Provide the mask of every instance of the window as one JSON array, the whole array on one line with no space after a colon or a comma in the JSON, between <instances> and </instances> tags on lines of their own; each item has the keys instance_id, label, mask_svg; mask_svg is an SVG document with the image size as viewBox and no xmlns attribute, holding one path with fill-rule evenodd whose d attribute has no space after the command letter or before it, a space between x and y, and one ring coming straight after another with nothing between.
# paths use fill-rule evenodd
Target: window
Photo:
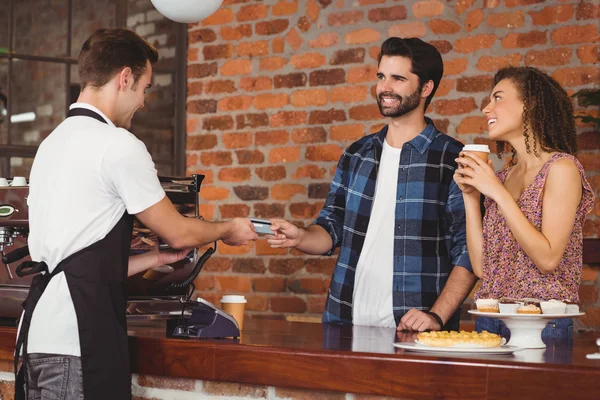
<instances>
[{"instance_id":1,"label":"window","mask_svg":"<svg viewBox=\"0 0 600 400\"><path fill-rule=\"evenodd\" d=\"M161 175L183 175L185 170L185 71L187 26L167 20L154 9L150 0L4 0L7 6L0 8L0 177L28 176L37 147L65 117L70 104L76 101L79 91L77 71L77 56L84 41L98 28L124 26L135 31L158 48L160 62L154 67L153 85L146 97L146 106L138 111L132 123L131 131L146 144Z\"/></svg>"}]
</instances>

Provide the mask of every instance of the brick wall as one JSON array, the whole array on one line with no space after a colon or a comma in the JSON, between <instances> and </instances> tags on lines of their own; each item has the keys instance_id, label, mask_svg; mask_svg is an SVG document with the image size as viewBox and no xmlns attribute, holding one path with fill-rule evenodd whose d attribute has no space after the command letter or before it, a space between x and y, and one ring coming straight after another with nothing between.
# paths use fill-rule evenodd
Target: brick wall
<instances>
[{"instance_id":1,"label":"brick wall","mask_svg":"<svg viewBox=\"0 0 600 400\"><path fill-rule=\"evenodd\" d=\"M378 110L374 97L377 54L382 41L391 36L417 36L435 45L443 55L446 73L428 112L439 129L465 142L487 143L485 119L480 111L486 102L494 71L507 64L537 66L551 73L570 93L600 85L598 30L600 4L590 1L489 0L429 1L354 0L225 0L221 8L206 20L189 26L187 122L187 172L207 175L201 194L202 214L209 219L225 219L234 217L285 218L307 226L322 208L337 161L344 148L367 133L378 131L385 122ZM253 317L280 317L294 313L321 314L335 257L310 257L293 250L270 249L263 239L242 248L232 248L221 244L196 283L200 295L215 302L221 293L243 293L249 298L248 314ZM598 196L600 184L599 136L590 126L579 126L581 151L579 157ZM600 327L598 266L586 266L581 295L589 313L580 327ZM585 225L586 237L598 237L600 229L600 201Z\"/></svg>"}]
</instances>

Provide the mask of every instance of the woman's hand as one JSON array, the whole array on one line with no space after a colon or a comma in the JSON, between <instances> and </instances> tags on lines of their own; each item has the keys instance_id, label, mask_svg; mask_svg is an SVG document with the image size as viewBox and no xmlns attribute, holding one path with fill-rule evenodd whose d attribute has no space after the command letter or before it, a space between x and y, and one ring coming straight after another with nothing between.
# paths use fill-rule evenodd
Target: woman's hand
<instances>
[{"instance_id":1,"label":"woman's hand","mask_svg":"<svg viewBox=\"0 0 600 400\"><path fill-rule=\"evenodd\" d=\"M496 201L504 187L498 178L497 178L493 169L491 159L486 163L477 156L466 152L461 152L460 157L455 160L459 166L455 173L455 181L462 190L462 186L473 188L483 195Z\"/></svg>"}]
</instances>

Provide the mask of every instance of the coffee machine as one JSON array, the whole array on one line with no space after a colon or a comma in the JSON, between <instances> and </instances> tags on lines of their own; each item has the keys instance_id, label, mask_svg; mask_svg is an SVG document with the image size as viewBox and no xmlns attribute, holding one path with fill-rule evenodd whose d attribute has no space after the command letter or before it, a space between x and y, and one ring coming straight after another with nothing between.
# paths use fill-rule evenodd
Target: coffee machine
<instances>
[{"instance_id":1,"label":"coffee machine","mask_svg":"<svg viewBox=\"0 0 600 400\"><path fill-rule=\"evenodd\" d=\"M235 319L204 299L191 299L194 289L193 281L197 277L205 263L216 250L217 242L200 252L196 249L192 250L185 259L171 265L166 265L137 274L128 278L127 285L128 294L127 315L128 321L168 320L167 327L175 336L196 337L237 337L239 333ZM28 293L32 276L18 276L15 270L20 263L29 259L29 251L27 245L27 238L29 231L29 221L27 201L29 186L13 186L14 180L7 186L0 186L0 254L4 268L0 269L0 322L11 326L20 317L23 303ZM158 177L167 196L182 215L189 218L200 218L198 193L204 176L199 174L188 177ZM131 249L132 255L154 250L158 247L159 251L173 251L170 247L136 219L133 232Z\"/></svg>"}]
</instances>

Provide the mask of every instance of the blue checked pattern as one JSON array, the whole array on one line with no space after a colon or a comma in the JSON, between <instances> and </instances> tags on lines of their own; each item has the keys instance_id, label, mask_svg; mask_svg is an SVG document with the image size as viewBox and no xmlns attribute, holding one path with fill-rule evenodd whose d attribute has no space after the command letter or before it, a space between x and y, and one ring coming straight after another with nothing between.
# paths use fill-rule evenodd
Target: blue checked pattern
<instances>
[{"instance_id":1,"label":"blue checked pattern","mask_svg":"<svg viewBox=\"0 0 600 400\"><path fill-rule=\"evenodd\" d=\"M465 213L462 194L453 179L457 157L463 146L460 142L438 131L430 120L426 119L428 125L419 135L403 146L399 165L394 240L393 311L396 324L409 309L429 310L440 294L453 267L457 265L472 271L466 245ZM323 227L331 236L334 245L328 255L339 245L340 249L330 286L323 316L323 323L352 323L352 306L355 271L364 242L373 201L380 158L387 130L386 126L379 132L362 138L351 145L341 157L326 202L315 223ZM448 323L457 325L460 309Z\"/></svg>"}]
</instances>

